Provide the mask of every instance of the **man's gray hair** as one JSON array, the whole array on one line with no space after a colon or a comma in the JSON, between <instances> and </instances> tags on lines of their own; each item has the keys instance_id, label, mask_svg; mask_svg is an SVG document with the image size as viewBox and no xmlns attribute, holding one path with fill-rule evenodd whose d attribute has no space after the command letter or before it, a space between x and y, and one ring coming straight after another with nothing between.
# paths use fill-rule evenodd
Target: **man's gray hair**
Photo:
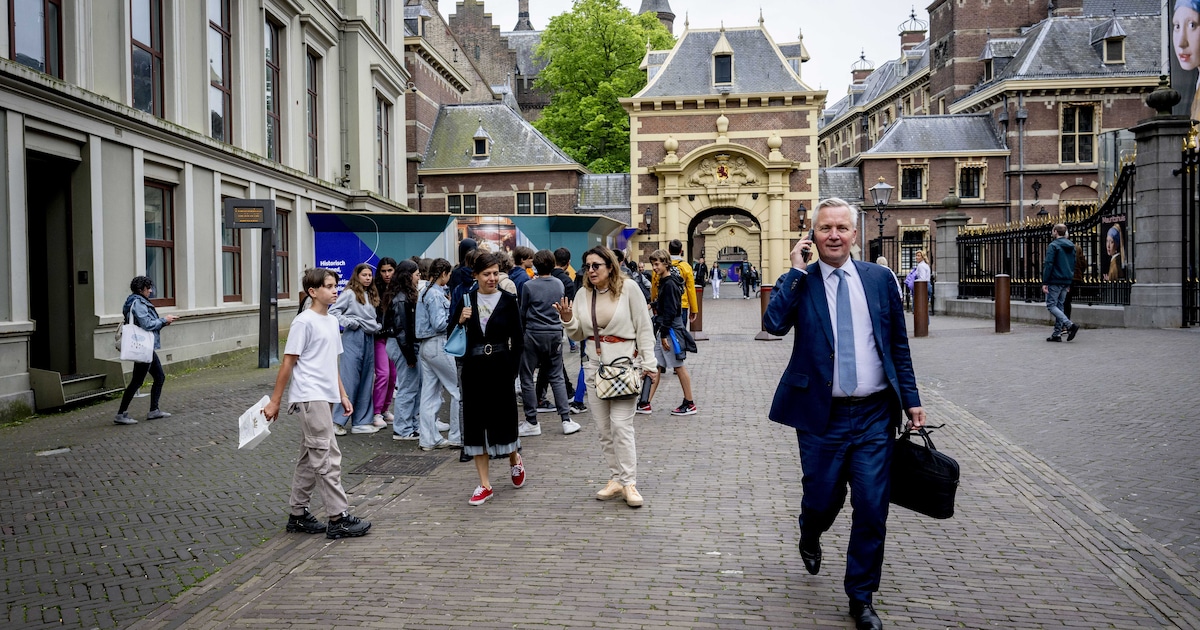
<instances>
[{"instance_id":1,"label":"man's gray hair","mask_svg":"<svg viewBox=\"0 0 1200 630\"><path fill-rule=\"evenodd\" d=\"M852 227L857 229L858 216L860 211L857 207L851 204L843 199L835 197L830 197L819 202L813 214L813 225L815 226L817 217L822 209L828 207L845 207L851 209L851 217Z\"/></svg>"}]
</instances>

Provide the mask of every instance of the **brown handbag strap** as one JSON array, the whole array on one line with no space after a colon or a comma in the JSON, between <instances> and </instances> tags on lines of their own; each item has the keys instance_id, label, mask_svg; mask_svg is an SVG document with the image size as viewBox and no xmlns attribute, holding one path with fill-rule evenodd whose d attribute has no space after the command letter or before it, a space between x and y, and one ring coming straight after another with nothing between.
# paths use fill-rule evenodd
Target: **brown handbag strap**
<instances>
[{"instance_id":1,"label":"brown handbag strap","mask_svg":"<svg viewBox=\"0 0 1200 630\"><path fill-rule=\"evenodd\" d=\"M593 326L593 336L595 348L598 358L601 354L601 350L599 332L598 319L596 313L596 302L598 294L597 290L593 286L590 304L590 309Z\"/></svg>"}]
</instances>

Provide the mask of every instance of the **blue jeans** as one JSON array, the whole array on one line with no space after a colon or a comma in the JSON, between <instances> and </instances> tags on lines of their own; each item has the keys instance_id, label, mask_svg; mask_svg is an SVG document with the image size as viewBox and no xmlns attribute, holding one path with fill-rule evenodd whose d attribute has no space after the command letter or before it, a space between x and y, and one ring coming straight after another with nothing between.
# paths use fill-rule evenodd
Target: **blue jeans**
<instances>
[{"instance_id":1,"label":"blue jeans","mask_svg":"<svg viewBox=\"0 0 1200 630\"><path fill-rule=\"evenodd\" d=\"M1053 336L1058 337L1063 332L1073 326L1073 322L1066 316L1062 309L1069 290L1069 285L1047 285L1046 302L1046 307L1055 319Z\"/></svg>"},{"instance_id":2,"label":"blue jeans","mask_svg":"<svg viewBox=\"0 0 1200 630\"><path fill-rule=\"evenodd\" d=\"M389 356L396 364L398 373L393 408L394 419L393 430L396 435L407 436L418 432L418 427L420 407L421 371L420 360L414 367L409 368L397 342L394 338L389 338L387 346Z\"/></svg>"},{"instance_id":3,"label":"blue jeans","mask_svg":"<svg viewBox=\"0 0 1200 630\"><path fill-rule=\"evenodd\" d=\"M350 418L344 417L345 410L339 401L333 409L334 422L344 427L348 424L355 426L371 424L373 419L374 355L374 344L373 335L364 332L360 329L343 331L342 336L343 352L339 359L339 367L342 384L353 406L353 413Z\"/></svg>"},{"instance_id":4,"label":"blue jeans","mask_svg":"<svg viewBox=\"0 0 1200 630\"><path fill-rule=\"evenodd\" d=\"M420 347L421 395L420 399L419 444L425 447L435 446L442 437L436 428L436 420L442 405L442 391L443 387L449 394L451 399L449 420L450 430L447 438L451 443L462 444L461 396L455 359L444 352L446 336L440 335L421 342Z\"/></svg>"}]
</instances>

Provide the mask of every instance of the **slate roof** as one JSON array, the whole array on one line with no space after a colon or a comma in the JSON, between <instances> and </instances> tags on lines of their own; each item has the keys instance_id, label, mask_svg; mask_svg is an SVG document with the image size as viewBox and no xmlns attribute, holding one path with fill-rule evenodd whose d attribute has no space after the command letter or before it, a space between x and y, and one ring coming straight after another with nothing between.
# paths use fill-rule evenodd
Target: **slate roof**
<instances>
[{"instance_id":1,"label":"slate roof","mask_svg":"<svg viewBox=\"0 0 1200 630\"><path fill-rule=\"evenodd\" d=\"M1131 15L1159 15L1160 9L1160 0L1083 0L1082 15L1086 16L1111 17L1115 6L1116 14L1120 16Z\"/></svg>"},{"instance_id":2,"label":"slate roof","mask_svg":"<svg viewBox=\"0 0 1200 630\"><path fill-rule=\"evenodd\" d=\"M617 173L615 174L585 174L580 177L579 183L577 209L584 213L598 213L603 211L626 210L626 220L630 209L631 178L629 173Z\"/></svg>"},{"instance_id":3,"label":"slate roof","mask_svg":"<svg viewBox=\"0 0 1200 630\"><path fill-rule=\"evenodd\" d=\"M1125 64L1103 64L1102 43L1092 44L1092 30L1105 25L1112 17L1058 17L1046 19L1032 27L1025 35L1023 45L1003 70L997 73L993 81L1044 78L1082 78L1126 76L1155 76L1159 75L1160 35L1161 21L1159 16L1127 16L1116 18L1125 34Z\"/></svg>"},{"instance_id":4,"label":"slate roof","mask_svg":"<svg viewBox=\"0 0 1200 630\"><path fill-rule=\"evenodd\" d=\"M441 169L468 169L486 167L560 166L571 165L583 168L521 117L514 109L503 104L471 104L467 105L443 105L440 110L425 151L425 160L420 166L420 170ZM481 126L491 139L490 156L482 159L474 159L474 136Z\"/></svg>"},{"instance_id":5,"label":"slate roof","mask_svg":"<svg viewBox=\"0 0 1200 630\"><path fill-rule=\"evenodd\" d=\"M501 36L507 38L509 47L517 52L517 68L522 76L536 77L547 64L548 60L539 60L535 57L536 49L541 44L542 31L502 31Z\"/></svg>"},{"instance_id":6,"label":"slate roof","mask_svg":"<svg viewBox=\"0 0 1200 630\"><path fill-rule=\"evenodd\" d=\"M852 203L862 202L863 198L863 189L860 170L855 167L828 167L819 169L818 174L818 191L821 199L826 199L832 197L837 197Z\"/></svg>"},{"instance_id":7,"label":"slate roof","mask_svg":"<svg viewBox=\"0 0 1200 630\"><path fill-rule=\"evenodd\" d=\"M820 129L835 120L851 108L861 106L873 101L892 89L912 75L928 67L929 63L928 39L907 52L907 56L885 62L875 69L864 81L862 85L850 87L849 94L826 108L819 123Z\"/></svg>"},{"instance_id":8,"label":"slate roof","mask_svg":"<svg viewBox=\"0 0 1200 630\"><path fill-rule=\"evenodd\" d=\"M863 155L886 153L904 153L909 154L955 152L975 152L1007 150L990 114L959 114L955 115L929 115L901 117L891 124L875 145Z\"/></svg>"},{"instance_id":9,"label":"slate roof","mask_svg":"<svg viewBox=\"0 0 1200 630\"><path fill-rule=\"evenodd\" d=\"M764 29L760 27L724 29L724 34L733 51L733 83L727 87L714 87L711 74L712 52L723 33L719 30L688 30L681 37L661 69L635 98L647 98L673 96L716 95L726 89L735 94L766 93L791 93L810 90L799 79Z\"/></svg>"},{"instance_id":10,"label":"slate roof","mask_svg":"<svg viewBox=\"0 0 1200 630\"><path fill-rule=\"evenodd\" d=\"M671 9L668 0L642 0L641 6L638 12L639 15L645 13L650 12L666 14L675 15Z\"/></svg>"}]
</instances>

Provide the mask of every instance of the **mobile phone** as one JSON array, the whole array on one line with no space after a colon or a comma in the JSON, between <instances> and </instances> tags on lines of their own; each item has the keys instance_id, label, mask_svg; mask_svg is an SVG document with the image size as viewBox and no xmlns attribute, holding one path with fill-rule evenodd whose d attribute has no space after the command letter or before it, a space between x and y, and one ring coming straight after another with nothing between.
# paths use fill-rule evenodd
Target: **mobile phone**
<instances>
[{"instance_id":1,"label":"mobile phone","mask_svg":"<svg viewBox=\"0 0 1200 630\"><path fill-rule=\"evenodd\" d=\"M810 254L810 247L806 246L801 249L802 254L807 258ZM813 229L810 229L805 238L807 240L812 241L815 234Z\"/></svg>"}]
</instances>

